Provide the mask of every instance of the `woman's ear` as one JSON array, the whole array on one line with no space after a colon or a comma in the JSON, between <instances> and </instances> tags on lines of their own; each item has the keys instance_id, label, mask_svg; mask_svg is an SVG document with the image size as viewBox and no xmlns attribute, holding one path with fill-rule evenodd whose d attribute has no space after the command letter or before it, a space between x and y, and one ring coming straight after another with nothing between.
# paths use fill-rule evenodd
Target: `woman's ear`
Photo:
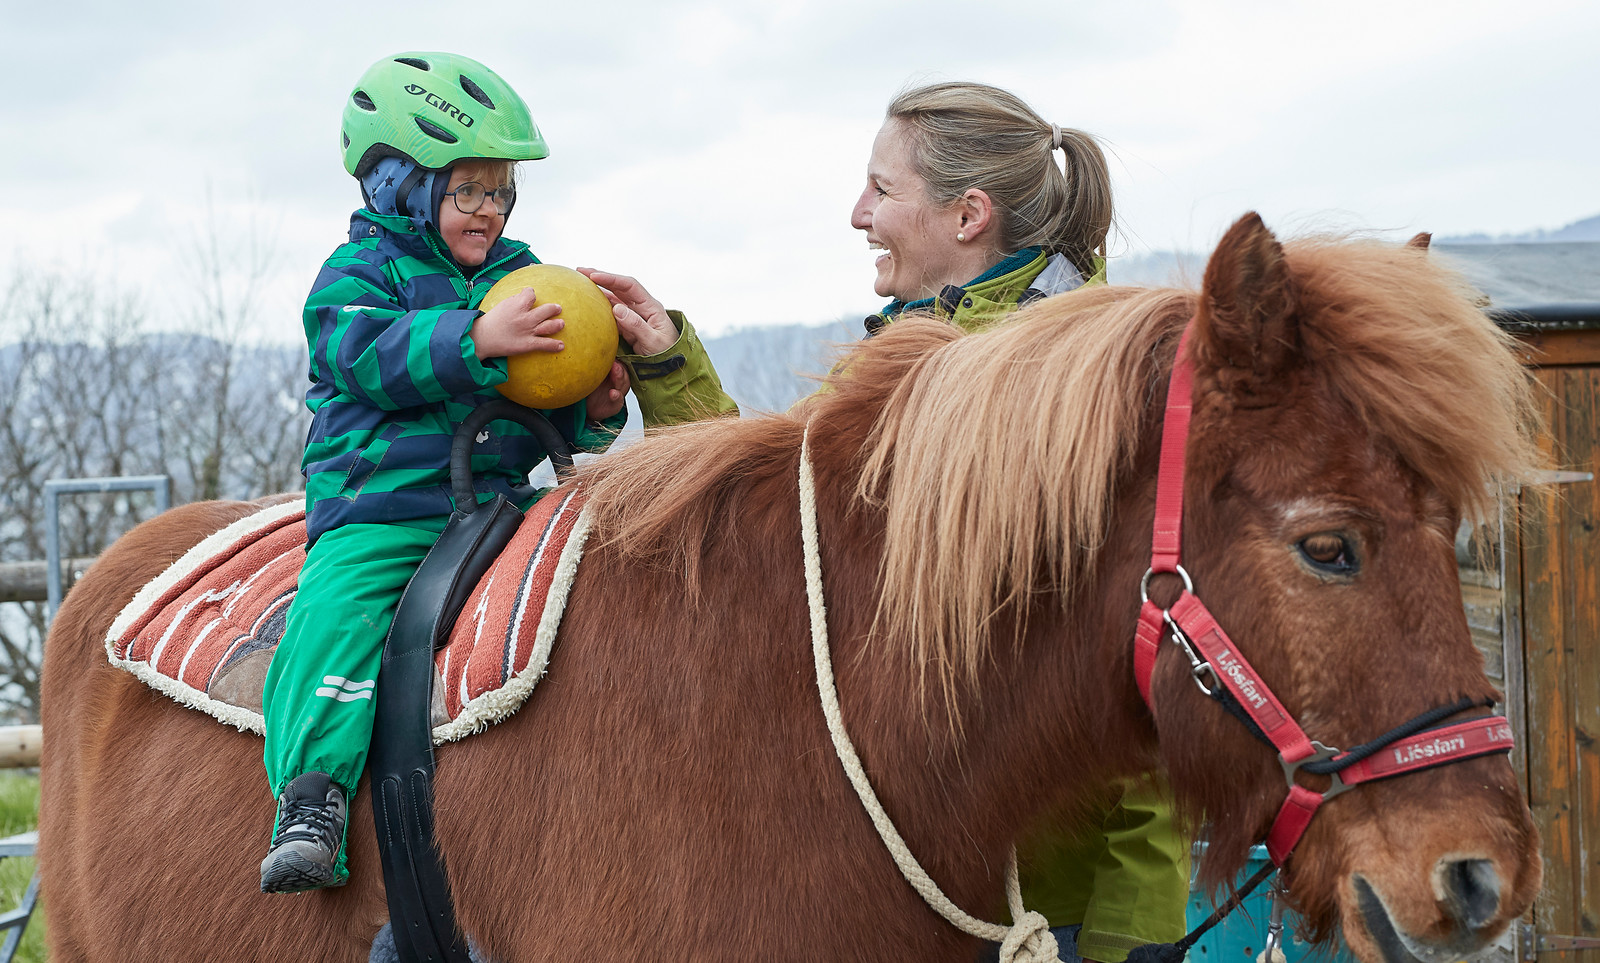
<instances>
[{"instance_id":1,"label":"woman's ear","mask_svg":"<svg viewBox=\"0 0 1600 963\"><path fill-rule=\"evenodd\" d=\"M986 192L975 188L967 190L955 203L954 208L957 224L957 232L964 236L964 241L968 244L978 240L985 230L995 227L993 204ZM986 241L992 241L992 238L982 238Z\"/></svg>"}]
</instances>

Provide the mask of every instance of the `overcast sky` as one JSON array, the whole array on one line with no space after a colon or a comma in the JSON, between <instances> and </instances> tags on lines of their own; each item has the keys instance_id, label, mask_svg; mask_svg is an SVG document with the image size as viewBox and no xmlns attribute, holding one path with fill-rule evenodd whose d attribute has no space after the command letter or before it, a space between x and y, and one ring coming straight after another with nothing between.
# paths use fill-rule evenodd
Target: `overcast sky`
<instances>
[{"instance_id":1,"label":"overcast sky","mask_svg":"<svg viewBox=\"0 0 1600 963\"><path fill-rule=\"evenodd\" d=\"M874 309L872 254L847 221L885 105L908 82L969 78L1013 89L1051 121L1097 133L1112 152L1120 229L1112 253L1207 248L1237 215L1254 208L1285 234L1320 227L1384 232L1493 233L1555 227L1600 212L1600 4L1589 0L1522 0L1518 2L1074 0L1008 2L777 0L755 3L637 0L507 3L74 3L0 0L1 97L0 218L9 270L79 272L142 294L155 321L193 310L193 245L211 233L227 246L265 240L274 254L255 333L271 339L299 339L299 306L322 260L342 239L360 193L342 167L336 139L344 99L369 63L402 50L450 49L487 63L522 93L553 150L548 159L524 166L521 197L507 234L529 242L541 260L630 272L709 334L762 323L819 322Z\"/></svg>"}]
</instances>

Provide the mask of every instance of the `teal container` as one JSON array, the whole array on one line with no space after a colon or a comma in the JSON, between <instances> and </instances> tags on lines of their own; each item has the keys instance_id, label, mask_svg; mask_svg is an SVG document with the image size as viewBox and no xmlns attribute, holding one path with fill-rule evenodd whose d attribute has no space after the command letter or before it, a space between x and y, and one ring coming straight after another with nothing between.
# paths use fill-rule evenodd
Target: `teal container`
<instances>
[{"instance_id":1,"label":"teal container","mask_svg":"<svg viewBox=\"0 0 1600 963\"><path fill-rule=\"evenodd\" d=\"M1231 914L1202 937L1191 949L1188 957L1189 963L1255 963L1264 946L1270 918L1272 879L1263 883ZM1295 916L1286 913L1281 947L1288 963L1297 963L1314 958L1314 963L1359 963L1341 943L1335 952L1319 950L1299 940L1294 930ZM1205 921L1215 911L1208 895L1198 891L1192 879L1186 915L1191 930ZM1249 861L1235 884L1241 885L1270 861L1265 846L1258 845L1252 848ZM1204 843L1195 845L1193 860L1196 872L1204 855Z\"/></svg>"}]
</instances>

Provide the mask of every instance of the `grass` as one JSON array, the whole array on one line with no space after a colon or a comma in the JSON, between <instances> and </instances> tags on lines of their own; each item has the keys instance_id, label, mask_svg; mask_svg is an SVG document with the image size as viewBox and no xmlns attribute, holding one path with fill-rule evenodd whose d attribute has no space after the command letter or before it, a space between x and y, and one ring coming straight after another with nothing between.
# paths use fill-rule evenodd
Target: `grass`
<instances>
[{"instance_id":1,"label":"grass","mask_svg":"<svg viewBox=\"0 0 1600 963\"><path fill-rule=\"evenodd\" d=\"M0 771L0 838L35 829L40 784L36 775L12 771ZM33 874L36 861L32 858L0 859L0 913L8 912L19 904ZM43 963L47 958L45 950L45 922L42 901L36 906L14 960L18 963Z\"/></svg>"}]
</instances>

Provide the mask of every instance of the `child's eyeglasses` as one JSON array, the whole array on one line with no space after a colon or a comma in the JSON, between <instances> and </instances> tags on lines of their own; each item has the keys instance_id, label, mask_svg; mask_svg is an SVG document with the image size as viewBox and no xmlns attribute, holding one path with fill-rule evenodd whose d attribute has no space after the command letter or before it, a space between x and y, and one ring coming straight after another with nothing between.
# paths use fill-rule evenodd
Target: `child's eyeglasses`
<instances>
[{"instance_id":1,"label":"child's eyeglasses","mask_svg":"<svg viewBox=\"0 0 1600 963\"><path fill-rule=\"evenodd\" d=\"M516 194L515 186L509 185L500 186L491 191L476 182L468 182L458 186L456 190L447 192L445 196L451 197L458 210L465 215L477 212L482 206L486 198L492 198L497 212L504 214L508 213L514 202Z\"/></svg>"}]
</instances>

